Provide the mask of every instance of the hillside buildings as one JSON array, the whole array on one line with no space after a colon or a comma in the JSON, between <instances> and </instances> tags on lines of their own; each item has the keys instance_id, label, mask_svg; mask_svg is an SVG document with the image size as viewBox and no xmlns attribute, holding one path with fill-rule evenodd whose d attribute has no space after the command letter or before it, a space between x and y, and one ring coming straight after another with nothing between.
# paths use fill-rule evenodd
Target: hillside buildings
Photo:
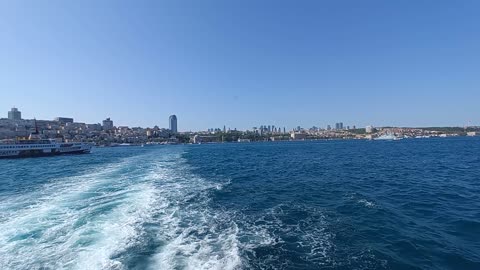
<instances>
[{"instance_id":1,"label":"hillside buildings","mask_svg":"<svg viewBox=\"0 0 480 270\"><path fill-rule=\"evenodd\" d=\"M65 117L57 117L53 120L42 120L22 119L20 111L16 108L12 108L8 113L8 118L0 118L0 140L27 137L38 127L40 135L44 138L60 139L64 141L85 141L92 142L98 145L113 145L117 143L143 144L149 142L157 143L164 142L186 142L190 141L196 143L226 142L265 141L302 140L337 139L373 139L390 134L398 138L418 138L464 136L480 136L480 127L413 128L383 127L374 128L373 126L357 129L352 125L353 129L344 128L343 123L336 123L334 128L328 126L324 129L318 127L306 128L297 127L290 132L286 132L286 127L281 128L275 125L262 125L251 130L240 131L235 128L211 128L207 131L187 132L178 132L176 115L170 115L169 120L169 129L156 127L150 128L119 126L114 126L113 120L108 118L99 123L88 124L79 122L75 122L73 118Z\"/></svg>"},{"instance_id":2,"label":"hillside buildings","mask_svg":"<svg viewBox=\"0 0 480 270\"><path fill-rule=\"evenodd\" d=\"M56 117L54 120L58 122L65 123L63 124L69 123L73 123L74 121L74 119L72 118L60 117Z\"/></svg>"},{"instance_id":3,"label":"hillside buildings","mask_svg":"<svg viewBox=\"0 0 480 270\"><path fill-rule=\"evenodd\" d=\"M373 126L370 125L365 127L367 128L365 129L366 133L371 134L369 133L373 133L374 129Z\"/></svg>"}]
</instances>

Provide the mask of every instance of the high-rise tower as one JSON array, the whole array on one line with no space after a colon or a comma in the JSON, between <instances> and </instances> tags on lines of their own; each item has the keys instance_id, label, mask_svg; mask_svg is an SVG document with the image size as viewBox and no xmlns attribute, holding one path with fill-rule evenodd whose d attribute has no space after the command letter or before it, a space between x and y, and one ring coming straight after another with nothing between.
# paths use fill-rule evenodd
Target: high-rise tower
<instances>
[{"instance_id":1,"label":"high-rise tower","mask_svg":"<svg viewBox=\"0 0 480 270\"><path fill-rule=\"evenodd\" d=\"M169 128L172 133L176 133L178 132L177 127L177 119L176 115L171 115L169 118Z\"/></svg>"}]
</instances>

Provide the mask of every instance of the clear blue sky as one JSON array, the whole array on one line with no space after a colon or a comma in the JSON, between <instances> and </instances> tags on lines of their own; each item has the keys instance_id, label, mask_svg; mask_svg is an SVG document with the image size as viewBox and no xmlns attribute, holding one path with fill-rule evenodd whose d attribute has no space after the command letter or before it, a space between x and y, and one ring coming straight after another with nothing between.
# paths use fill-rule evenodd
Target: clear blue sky
<instances>
[{"instance_id":1,"label":"clear blue sky","mask_svg":"<svg viewBox=\"0 0 480 270\"><path fill-rule=\"evenodd\" d=\"M401 1L277 1L230 0L220 1L128 1L0 0L0 116L4 117L11 106L15 105L22 111L24 118L51 119L57 116L73 117L79 122L96 123L110 116L116 125L167 127L169 114L177 114L179 121L179 130L195 130L224 126L242 129L269 123L290 128L299 125L304 127L323 126L341 121L348 125L368 125L426 126L480 124L480 1L423 1L419 0Z\"/></svg>"}]
</instances>

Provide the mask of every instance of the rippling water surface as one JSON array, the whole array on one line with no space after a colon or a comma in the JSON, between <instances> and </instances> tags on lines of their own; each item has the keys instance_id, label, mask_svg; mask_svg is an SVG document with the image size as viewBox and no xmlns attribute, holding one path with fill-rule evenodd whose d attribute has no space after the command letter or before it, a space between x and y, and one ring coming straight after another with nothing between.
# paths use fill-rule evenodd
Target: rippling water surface
<instances>
[{"instance_id":1,"label":"rippling water surface","mask_svg":"<svg viewBox=\"0 0 480 270\"><path fill-rule=\"evenodd\" d=\"M140 147L97 149L89 155L10 160L0 160L0 269L480 269L480 140L476 138L397 140L392 142L345 141L292 142Z\"/></svg>"}]
</instances>

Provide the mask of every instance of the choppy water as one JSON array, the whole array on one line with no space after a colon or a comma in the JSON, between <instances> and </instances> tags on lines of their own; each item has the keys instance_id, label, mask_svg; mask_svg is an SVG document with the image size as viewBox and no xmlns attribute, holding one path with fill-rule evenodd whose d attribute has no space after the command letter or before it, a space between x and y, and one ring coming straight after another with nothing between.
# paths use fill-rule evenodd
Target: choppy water
<instances>
[{"instance_id":1,"label":"choppy water","mask_svg":"<svg viewBox=\"0 0 480 270\"><path fill-rule=\"evenodd\" d=\"M480 140L476 138L406 140L393 142L335 141L171 146L96 149L91 155L11 160L0 160L0 269L480 269Z\"/></svg>"}]
</instances>

